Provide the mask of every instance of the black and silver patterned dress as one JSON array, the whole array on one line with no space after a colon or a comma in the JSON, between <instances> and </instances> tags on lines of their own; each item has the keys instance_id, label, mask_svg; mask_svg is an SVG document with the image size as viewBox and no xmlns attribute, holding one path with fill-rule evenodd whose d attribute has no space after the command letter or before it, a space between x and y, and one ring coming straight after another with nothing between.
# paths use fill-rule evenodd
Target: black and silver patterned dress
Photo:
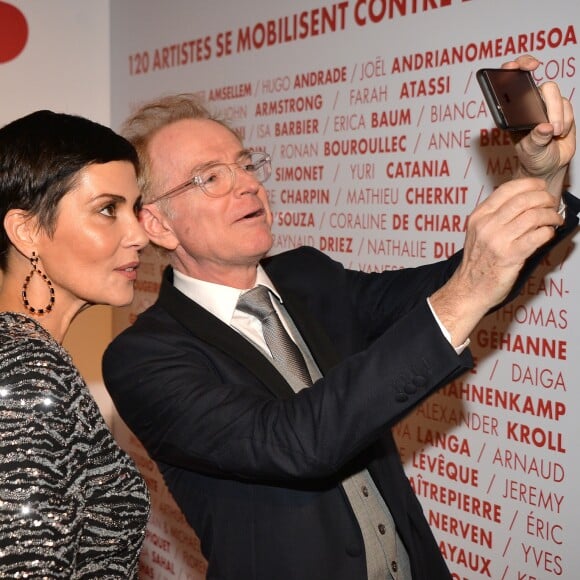
<instances>
[{"instance_id":1,"label":"black and silver patterned dress","mask_svg":"<svg viewBox=\"0 0 580 580\"><path fill-rule=\"evenodd\" d=\"M33 319L15 313L0 313L0 578L127 579L137 577L139 556L149 512L149 496L144 482L131 460L115 443L95 403L67 352Z\"/></svg>"}]
</instances>

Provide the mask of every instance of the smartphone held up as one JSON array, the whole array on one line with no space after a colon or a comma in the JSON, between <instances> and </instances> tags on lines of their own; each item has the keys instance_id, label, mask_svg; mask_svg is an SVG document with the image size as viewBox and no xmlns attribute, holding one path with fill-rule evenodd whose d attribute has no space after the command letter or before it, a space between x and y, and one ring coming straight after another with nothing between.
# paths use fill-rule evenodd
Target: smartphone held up
<instances>
[{"instance_id":1,"label":"smartphone held up","mask_svg":"<svg viewBox=\"0 0 580 580\"><path fill-rule=\"evenodd\" d=\"M538 124L548 121L546 108L540 92L530 72L518 69L501 69L485 68L477 71L476 76L495 123L499 128L511 131L521 131L530 130Z\"/></svg>"}]
</instances>

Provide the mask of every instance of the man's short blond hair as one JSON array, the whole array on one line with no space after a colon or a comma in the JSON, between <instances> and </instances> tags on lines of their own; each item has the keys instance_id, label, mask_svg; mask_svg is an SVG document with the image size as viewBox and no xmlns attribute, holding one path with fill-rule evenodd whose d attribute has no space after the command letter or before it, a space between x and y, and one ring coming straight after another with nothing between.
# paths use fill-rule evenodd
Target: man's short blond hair
<instances>
[{"instance_id":1,"label":"man's short blond hair","mask_svg":"<svg viewBox=\"0 0 580 580\"><path fill-rule=\"evenodd\" d=\"M151 171L151 160L149 155L148 146L151 139L159 130L175 122L186 119L205 119L215 121L229 130L238 137L236 131L224 120L215 115L206 107L201 99L195 93L180 93L182 94L167 95L140 105L127 119L121 129L121 134L132 143L138 153L141 169L139 176L139 186L143 199L143 203L148 203L161 192L155 190L158 185L154 182Z\"/></svg>"}]
</instances>

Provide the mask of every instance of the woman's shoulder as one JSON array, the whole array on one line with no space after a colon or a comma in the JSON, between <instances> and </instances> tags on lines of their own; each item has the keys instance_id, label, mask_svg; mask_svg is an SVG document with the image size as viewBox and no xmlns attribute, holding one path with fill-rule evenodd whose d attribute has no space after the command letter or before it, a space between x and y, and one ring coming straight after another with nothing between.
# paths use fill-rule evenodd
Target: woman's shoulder
<instances>
[{"instance_id":1,"label":"woman's shoulder","mask_svg":"<svg viewBox=\"0 0 580 580\"><path fill-rule=\"evenodd\" d=\"M33 318L20 313L3 311L5 312L0 312L0 344L9 346L12 343L16 342L47 343L55 341L48 332L40 323Z\"/></svg>"},{"instance_id":2,"label":"woman's shoulder","mask_svg":"<svg viewBox=\"0 0 580 580\"><path fill-rule=\"evenodd\" d=\"M70 356L43 326L38 321L33 318L20 313L12 312L0 312L0 348L5 354L12 349L17 350L25 348L18 358L18 360L22 360L26 352L32 353L38 350L49 352L56 356L69 362L71 361Z\"/></svg>"},{"instance_id":3,"label":"woman's shoulder","mask_svg":"<svg viewBox=\"0 0 580 580\"><path fill-rule=\"evenodd\" d=\"M1 312L0 319L0 381L4 389L17 390L23 395L27 392L35 393L48 392L59 398L67 399L71 393L71 385L84 384L70 356L38 322L24 315L8 312Z\"/></svg>"}]
</instances>

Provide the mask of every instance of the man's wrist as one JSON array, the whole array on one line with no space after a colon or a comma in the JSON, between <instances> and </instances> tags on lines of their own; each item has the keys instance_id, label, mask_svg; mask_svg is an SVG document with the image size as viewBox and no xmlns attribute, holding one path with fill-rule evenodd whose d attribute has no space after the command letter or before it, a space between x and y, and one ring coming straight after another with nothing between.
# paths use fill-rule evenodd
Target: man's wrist
<instances>
[{"instance_id":1,"label":"man's wrist","mask_svg":"<svg viewBox=\"0 0 580 580\"><path fill-rule=\"evenodd\" d=\"M450 332L446 328L437 315L430 302L429 298L427 298L427 303L432 313L434 318L438 325L441 331L447 340L454 349L459 356L470 344L470 339L468 338L460 345L456 346L453 344Z\"/></svg>"}]
</instances>

